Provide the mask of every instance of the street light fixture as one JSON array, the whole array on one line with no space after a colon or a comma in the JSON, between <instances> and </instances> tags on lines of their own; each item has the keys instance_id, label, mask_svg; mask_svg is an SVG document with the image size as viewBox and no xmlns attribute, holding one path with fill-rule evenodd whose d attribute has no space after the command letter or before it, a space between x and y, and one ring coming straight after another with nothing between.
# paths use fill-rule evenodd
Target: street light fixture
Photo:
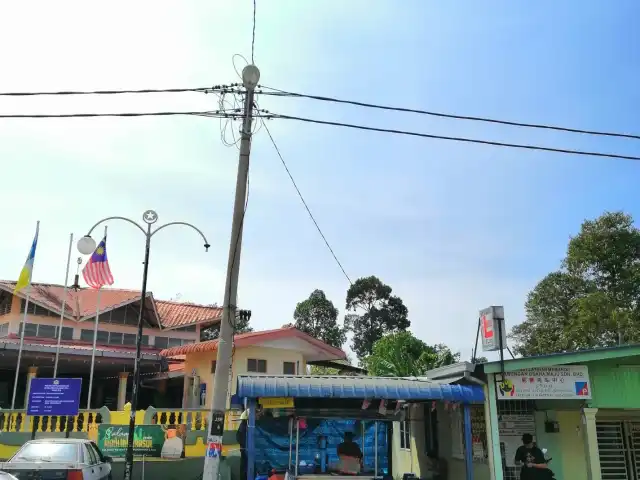
<instances>
[{"instance_id":1,"label":"street light fixture","mask_svg":"<svg viewBox=\"0 0 640 480\"><path fill-rule=\"evenodd\" d=\"M91 227L87 234L79 240L77 246L80 253L87 255L92 254L96 247L96 242L90 235L96 227L109 220L122 220L134 225L145 235L145 253L139 316L136 343L136 350L134 366L134 378L133 383L127 448L125 458L125 469L124 480L131 480L133 464L133 447L135 424L135 415L137 410L138 396L140 384L140 370L139 366L141 357L141 343L143 331L143 322L146 299L148 268L151 238L162 229L170 226L179 225L189 227L199 233L204 241L205 252L209 249L210 245L202 231L190 223L184 222L171 222L160 226L152 230L152 226L158 221L158 214L153 210L146 210L141 217L146 225L146 229L138 223L125 217L116 216L104 218Z\"/></svg>"}]
</instances>

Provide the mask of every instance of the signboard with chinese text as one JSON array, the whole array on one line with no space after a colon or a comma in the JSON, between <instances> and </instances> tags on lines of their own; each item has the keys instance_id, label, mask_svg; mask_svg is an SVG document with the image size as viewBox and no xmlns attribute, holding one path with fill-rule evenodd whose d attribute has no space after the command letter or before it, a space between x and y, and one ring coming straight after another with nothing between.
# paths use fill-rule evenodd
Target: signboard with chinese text
<instances>
[{"instance_id":1,"label":"signboard with chinese text","mask_svg":"<svg viewBox=\"0 0 640 480\"><path fill-rule=\"evenodd\" d=\"M482 350L486 352L500 350L501 344L503 349L507 347L507 341L506 328L504 318L504 308L501 306L492 306L480 311L480 335L482 343ZM500 335L502 338L502 342L500 342Z\"/></svg>"},{"instance_id":2,"label":"signboard with chinese text","mask_svg":"<svg viewBox=\"0 0 640 480\"><path fill-rule=\"evenodd\" d=\"M588 370L587 366L554 366L521 370L504 373L504 380L496 385L497 398L501 400L546 399L554 399L567 400L576 399L580 400L591 399L591 388L589 380Z\"/></svg>"},{"instance_id":3,"label":"signboard with chinese text","mask_svg":"<svg viewBox=\"0 0 640 480\"><path fill-rule=\"evenodd\" d=\"M82 379L76 378L32 378L30 384L27 411L28 416L29 415L77 416L79 409Z\"/></svg>"}]
</instances>

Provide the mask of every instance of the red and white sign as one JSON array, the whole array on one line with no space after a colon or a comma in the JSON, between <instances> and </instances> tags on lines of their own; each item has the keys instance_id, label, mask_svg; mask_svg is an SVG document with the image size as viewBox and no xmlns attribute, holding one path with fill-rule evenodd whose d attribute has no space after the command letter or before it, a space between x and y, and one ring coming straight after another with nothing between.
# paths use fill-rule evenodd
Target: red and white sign
<instances>
[{"instance_id":1,"label":"red and white sign","mask_svg":"<svg viewBox=\"0 0 640 480\"><path fill-rule=\"evenodd\" d=\"M483 351L495 351L506 348L507 344L506 326L504 320L504 308L501 306L492 306L480 311L480 329ZM502 336L502 342L499 340Z\"/></svg>"}]
</instances>

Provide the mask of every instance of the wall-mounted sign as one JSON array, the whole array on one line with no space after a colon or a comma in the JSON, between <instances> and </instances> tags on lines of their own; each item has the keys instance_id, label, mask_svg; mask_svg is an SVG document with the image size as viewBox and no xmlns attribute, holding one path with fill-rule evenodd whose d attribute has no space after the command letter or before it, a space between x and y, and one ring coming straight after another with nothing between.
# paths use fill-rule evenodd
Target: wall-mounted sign
<instances>
[{"instance_id":1,"label":"wall-mounted sign","mask_svg":"<svg viewBox=\"0 0 640 480\"><path fill-rule=\"evenodd\" d=\"M533 414L516 414L512 415L504 414L498 416L500 442L504 451L504 456L507 467L515 467L515 455L517 450L522 444L522 436L526 433L530 434L535 437L535 419Z\"/></svg>"},{"instance_id":2,"label":"wall-mounted sign","mask_svg":"<svg viewBox=\"0 0 640 480\"><path fill-rule=\"evenodd\" d=\"M73 416L78 415L80 399L82 378L33 378L31 380L28 400L27 415L34 415Z\"/></svg>"},{"instance_id":3,"label":"wall-mounted sign","mask_svg":"<svg viewBox=\"0 0 640 480\"><path fill-rule=\"evenodd\" d=\"M500 350L501 344L503 349L507 347L507 338L504 317L504 308L501 306L491 306L480 311L480 335L482 342L482 350L486 352ZM499 341L502 336L502 342Z\"/></svg>"},{"instance_id":4,"label":"wall-mounted sign","mask_svg":"<svg viewBox=\"0 0 640 480\"><path fill-rule=\"evenodd\" d=\"M294 408L294 402L293 398L277 397L272 398L259 398L259 404L265 409L275 409Z\"/></svg>"},{"instance_id":5,"label":"wall-mounted sign","mask_svg":"<svg viewBox=\"0 0 640 480\"><path fill-rule=\"evenodd\" d=\"M496 383L497 399L506 400L537 399L591 399L591 389L587 366L555 366L539 368L527 369L504 373L504 381Z\"/></svg>"}]
</instances>

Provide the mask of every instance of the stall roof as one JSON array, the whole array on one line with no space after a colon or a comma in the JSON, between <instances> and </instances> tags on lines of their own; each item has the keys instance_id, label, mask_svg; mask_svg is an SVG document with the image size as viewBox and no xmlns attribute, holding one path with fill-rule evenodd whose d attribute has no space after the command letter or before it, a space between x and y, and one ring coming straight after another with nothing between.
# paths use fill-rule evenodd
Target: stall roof
<instances>
[{"instance_id":1,"label":"stall roof","mask_svg":"<svg viewBox=\"0 0 640 480\"><path fill-rule=\"evenodd\" d=\"M458 402L475 403L484 401L484 395L482 387L478 386L456 385L443 385L426 380L385 377L357 376L328 376L244 375L238 377L237 393L239 397L255 398L260 397L323 398L380 399L413 401L420 400L440 400Z\"/></svg>"}]
</instances>

